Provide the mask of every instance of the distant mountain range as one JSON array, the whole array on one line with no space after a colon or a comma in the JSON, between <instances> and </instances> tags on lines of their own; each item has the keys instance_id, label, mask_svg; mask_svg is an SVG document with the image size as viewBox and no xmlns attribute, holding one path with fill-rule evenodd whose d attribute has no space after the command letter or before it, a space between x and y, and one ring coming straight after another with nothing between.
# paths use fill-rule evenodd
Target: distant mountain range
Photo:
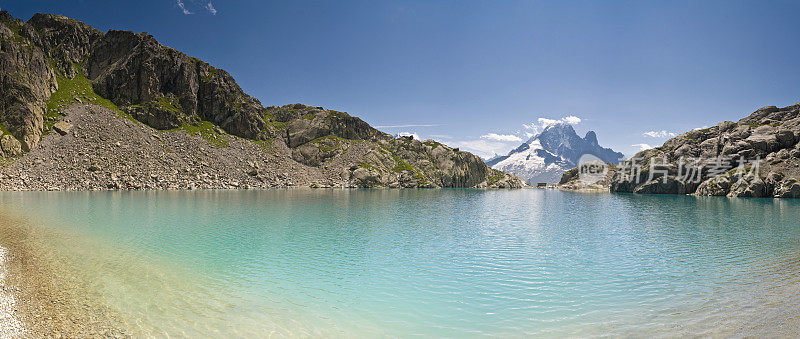
<instances>
[{"instance_id":1,"label":"distant mountain range","mask_svg":"<svg viewBox=\"0 0 800 339\"><path fill-rule=\"evenodd\" d=\"M487 160L487 165L494 169L515 174L531 185L539 183L557 183L564 172L577 166L580 158L584 155L589 154L609 163L618 163L623 159L623 154L599 145L595 132L589 131L583 139L577 134L571 125L564 123L549 126L540 133L535 135L521 145L504 156L497 156Z\"/></svg>"}]
</instances>

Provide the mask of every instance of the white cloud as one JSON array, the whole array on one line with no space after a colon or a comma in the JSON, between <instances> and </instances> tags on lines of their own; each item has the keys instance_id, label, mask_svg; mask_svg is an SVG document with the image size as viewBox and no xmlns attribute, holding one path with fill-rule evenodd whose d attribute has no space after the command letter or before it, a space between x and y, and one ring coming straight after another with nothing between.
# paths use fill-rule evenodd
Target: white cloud
<instances>
[{"instance_id":1,"label":"white cloud","mask_svg":"<svg viewBox=\"0 0 800 339\"><path fill-rule=\"evenodd\" d=\"M217 10L214 7L210 1L209 1L205 7L212 15L216 15L217 14Z\"/></svg>"},{"instance_id":2,"label":"white cloud","mask_svg":"<svg viewBox=\"0 0 800 339\"><path fill-rule=\"evenodd\" d=\"M512 134L505 134L507 135L493 133L489 133L485 135L483 135L479 138L489 140L505 142L521 142L522 138Z\"/></svg>"},{"instance_id":3,"label":"white cloud","mask_svg":"<svg viewBox=\"0 0 800 339\"><path fill-rule=\"evenodd\" d=\"M190 11L189 11L186 7L182 0L176 0L177 2L178 7L182 10L183 14L188 15L190 15L194 13Z\"/></svg>"},{"instance_id":4,"label":"white cloud","mask_svg":"<svg viewBox=\"0 0 800 339\"><path fill-rule=\"evenodd\" d=\"M561 123L561 120L550 119L546 118L538 118L538 126L544 127L545 128L549 126L554 125Z\"/></svg>"},{"instance_id":5,"label":"white cloud","mask_svg":"<svg viewBox=\"0 0 800 339\"><path fill-rule=\"evenodd\" d=\"M569 124L573 125L577 125L578 124L583 120L578 117L574 116L569 116L562 118L562 121Z\"/></svg>"},{"instance_id":6,"label":"white cloud","mask_svg":"<svg viewBox=\"0 0 800 339\"><path fill-rule=\"evenodd\" d=\"M452 143L452 146L464 149L484 158L488 158L498 154L506 154L515 146L510 144L502 142L483 140L485 139L479 139L477 140L460 141Z\"/></svg>"},{"instance_id":7,"label":"white cloud","mask_svg":"<svg viewBox=\"0 0 800 339\"><path fill-rule=\"evenodd\" d=\"M563 117L560 119L538 118L536 122L533 122L529 124L523 124L524 129L532 130L534 134L538 133L542 130L550 126L558 124L565 124L576 125L583 121L582 119L573 115Z\"/></svg>"},{"instance_id":8,"label":"white cloud","mask_svg":"<svg viewBox=\"0 0 800 339\"><path fill-rule=\"evenodd\" d=\"M710 127L708 126L703 126L701 127L695 128L692 130L697 130L706 129Z\"/></svg>"},{"instance_id":9,"label":"white cloud","mask_svg":"<svg viewBox=\"0 0 800 339\"><path fill-rule=\"evenodd\" d=\"M414 140L421 140L419 136L419 135L414 132L400 132L395 135L395 138L408 136L412 136Z\"/></svg>"},{"instance_id":10,"label":"white cloud","mask_svg":"<svg viewBox=\"0 0 800 339\"><path fill-rule=\"evenodd\" d=\"M638 147L639 147L640 151L644 151L645 150L654 148L654 147L648 144L642 143L638 144L635 144L631 146Z\"/></svg>"},{"instance_id":11,"label":"white cloud","mask_svg":"<svg viewBox=\"0 0 800 339\"><path fill-rule=\"evenodd\" d=\"M664 130L660 130L662 131L650 131L643 133L643 135L648 137L655 138L660 138L675 137L677 134L673 132L668 132Z\"/></svg>"}]
</instances>

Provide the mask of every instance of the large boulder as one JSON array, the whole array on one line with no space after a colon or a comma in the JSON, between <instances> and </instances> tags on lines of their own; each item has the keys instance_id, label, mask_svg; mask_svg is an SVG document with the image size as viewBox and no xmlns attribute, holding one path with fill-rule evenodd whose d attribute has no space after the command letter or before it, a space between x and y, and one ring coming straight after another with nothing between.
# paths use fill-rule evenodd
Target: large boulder
<instances>
[{"instance_id":1,"label":"large boulder","mask_svg":"<svg viewBox=\"0 0 800 339\"><path fill-rule=\"evenodd\" d=\"M0 150L5 157L15 157L23 154L23 150L22 143L12 136L13 135L6 134L0 137Z\"/></svg>"},{"instance_id":2,"label":"large boulder","mask_svg":"<svg viewBox=\"0 0 800 339\"><path fill-rule=\"evenodd\" d=\"M774 197L781 198L800 198L800 182L795 179L788 179L777 184L774 190Z\"/></svg>"},{"instance_id":3,"label":"large boulder","mask_svg":"<svg viewBox=\"0 0 800 339\"><path fill-rule=\"evenodd\" d=\"M727 196L732 197L766 197L771 196L766 184L760 178L752 177L744 177L731 185L731 189Z\"/></svg>"}]
</instances>

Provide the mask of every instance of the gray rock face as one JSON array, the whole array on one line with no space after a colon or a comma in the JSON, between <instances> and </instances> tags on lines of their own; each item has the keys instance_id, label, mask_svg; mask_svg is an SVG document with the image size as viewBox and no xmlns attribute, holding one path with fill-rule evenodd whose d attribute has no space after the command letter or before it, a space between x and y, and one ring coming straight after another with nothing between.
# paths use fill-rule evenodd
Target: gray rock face
<instances>
[{"instance_id":1,"label":"gray rock face","mask_svg":"<svg viewBox=\"0 0 800 339\"><path fill-rule=\"evenodd\" d=\"M33 28L22 21L14 18L5 11L0 11L0 121L22 145L24 150L29 150L37 145L42 133L45 101L57 86L55 74L48 64L47 58L44 52L31 41L41 40Z\"/></svg>"},{"instance_id":2,"label":"gray rock face","mask_svg":"<svg viewBox=\"0 0 800 339\"><path fill-rule=\"evenodd\" d=\"M0 150L4 156L9 157L15 157L21 155L23 150L22 145L18 140L11 135L6 134L0 137Z\"/></svg>"},{"instance_id":3,"label":"gray rock face","mask_svg":"<svg viewBox=\"0 0 800 339\"><path fill-rule=\"evenodd\" d=\"M150 126L163 129L174 128L183 124L201 120L213 122L231 134L250 139L266 139L270 132L265 121L265 110L257 100L244 93L228 73L160 44L151 36L144 33L111 30L100 38L91 48L87 61L88 78L93 82L94 91L120 106L142 105L133 109L134 114Z\"/></svg>"},{"instance_id":4,"label":"gray rock face","mask_svg":"<svg viewBox=\"0 0 800 339\"><path fill-rule=\"evenodd\" d=\"M780 182L774 189L774 196L780 198L800 198L800 183L793 179L788 180Z\"/></svg>"},{"instance_id":5,"label":"gray rock face","mask_svg":"<svg viewBox=\"0 0 800 339\"><path fill-rule=\"evenodd\" d=\"M316 187L521 187L525 184L515 176L491 169L478 157L435 142L393 138L373 128L365 122L346 113L298 104L264 108L259 101L245 93L227 72L161 44L148 34L113 30L104 33L76 20L49 14L37 14L26 23L2 10L0 18L0 122L9 132L0 138L1 155L24 164L13 168L13 178L25 175L28 180L13 183L13 189L186 188L276 187L306 184ZM194 146L180 156L201 158L218 164L216 178L174 178L175 174L203 164L181 160L163 161L161 132L172 132L186 131ZM246 158L241 152L254 147L258 156L270 155L271 161L262 167L251 165L227 169L228 160L207 157L207 148L215 148L215 158L226 152L232 157ZM124 142L146 145L153 155L126 149L118 140L113 146L105 143L126 133L132 133ZM155 177L142 178L124 169L149 167ZM68 111L83 123L80 127L67 123ZM171 140L176 148L191 143L182 137ZM40 164L56 164L57 170L37 171ZM44 147L58 150L37 152L40 141L47 139ZM37 161L32 164L26 158L28 153L36 153ZM71 167L61 163L68 156L73 156ZM162 182L156 179L173 175L174 181ZM132 136L147 135L147 140L131 140ZM104 137L95 138L83 133L87 130ZM131 125L127 118L148 126ZM119 171L100 175L112 167ZM263 176L265 172L275 174L271 179ZM84 155L95 149L103 152ZM103 111L103 119L93 113ZM275 173L278 168L287 172Z\"/></svg>"},{"instance_id":6,"label":"gray rock face","mask_svg":"<svg viewBox=\"0 0 800 339\"><path fill-rule=\"evenodd\" d=\"M638 176L619 172L612 181L611 190L618 192L653 193L658 194L693 194L707 196L796 198L800 189L796 185L800 176L800 103L783 108L772 106L764 107L737 122L726 121L707 129L689 131L667 141L663 146L638 153L632 160L622 164L622 168L633 168L636 164L645 165ZM702 171L698 177L687 177L677 171L681 164L681 159L691 158L700 159L700 164L706 169L715 169ZM660 180L646 180L651 178L648 165L652 162L668 164L667 181L663 181L664 173L652 176ZM743 164L738 163L741 159L759 162Z\"/></svg>"}]
</instances>

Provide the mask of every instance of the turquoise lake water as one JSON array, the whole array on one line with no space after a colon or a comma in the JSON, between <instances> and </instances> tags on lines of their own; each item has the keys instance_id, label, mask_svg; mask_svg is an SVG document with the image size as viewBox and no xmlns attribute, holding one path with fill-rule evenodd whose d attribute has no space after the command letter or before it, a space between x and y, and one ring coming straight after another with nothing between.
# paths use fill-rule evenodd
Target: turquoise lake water
<instances>
[{"instance_id":1,"label":"turquoise lake water","mask_svg":"<svg viewBox=\"0 0 800 339\"><path fill-rule=\"evenodd\" d=\"M589 336L609 334L631 336L766 334L792 333L800 315L800 201L679 196L651 196L569 193L550 190L331 190L294 189L254 191L0 193L3 210L37 225L42 235L36 244L58 254L66 268L76 271L99 297L98 301L119 312L131 334L140 335L263 337L268 335L345 337L418 336L463 337Z\"/></svg>"}]
</instances>

